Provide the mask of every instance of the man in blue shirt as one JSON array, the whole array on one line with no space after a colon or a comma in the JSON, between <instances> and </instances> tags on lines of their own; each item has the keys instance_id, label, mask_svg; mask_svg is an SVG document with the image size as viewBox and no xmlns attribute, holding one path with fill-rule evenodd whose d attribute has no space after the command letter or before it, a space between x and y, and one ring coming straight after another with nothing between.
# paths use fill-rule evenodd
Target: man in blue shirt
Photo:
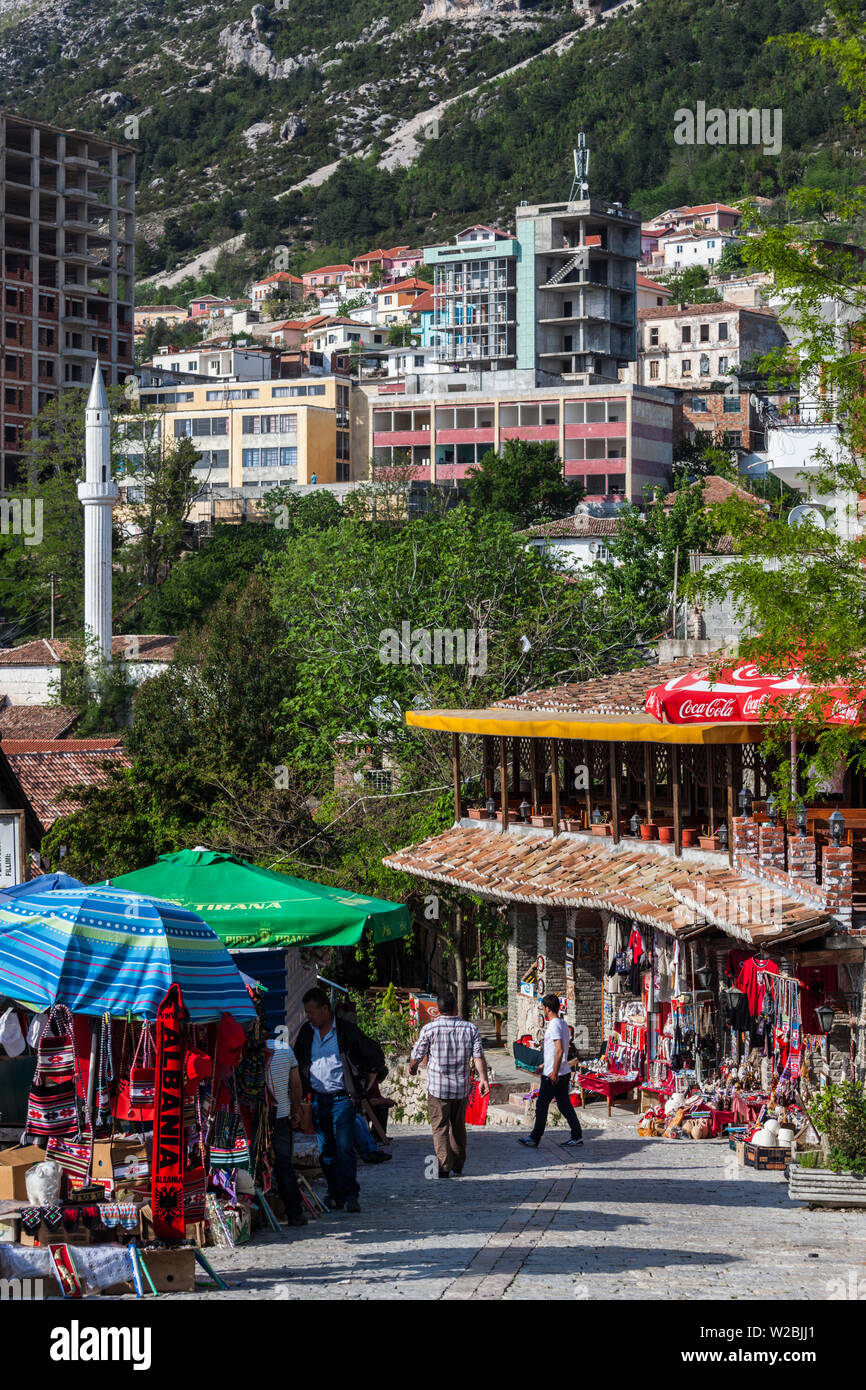
<instances>
[{"instance_id":1,"label":"man in blue shirt","mask_svg":"<svg viewBox=\"0 0 866 1390\"><path fill-rule=\"evenodd\" d=\"M303 1092L312 1096L313 1118L320 1146L322 1169L328 1185L327 1205L333 1210L360 1211L354 1136L356 1102L371 1086L384 1065L384 1057L378 1044L347 1019L334 1020L327 994L314 987L303 996L303 1003L308 1022L299 1031L295 1045Z\"/></svg>"}]
</instances>

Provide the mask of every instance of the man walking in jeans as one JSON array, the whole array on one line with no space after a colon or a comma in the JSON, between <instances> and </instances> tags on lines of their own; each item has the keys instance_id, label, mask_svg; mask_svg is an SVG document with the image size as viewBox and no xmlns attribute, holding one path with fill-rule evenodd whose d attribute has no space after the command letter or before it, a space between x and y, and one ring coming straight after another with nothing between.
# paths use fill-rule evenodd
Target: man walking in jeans
<instances>
[{"instance_id":1,"label":"man walking in jeans","mask_svg":"<svg viewBox=\"0 0 866 1390\"><path fill-rule=\"evenodd\" d=\"M422 1059L427 1059L428 1108L430 1117L439 1178L461 1176L466 1158L466 1130L465 1117L470 1081L470 1058L475 1058L479 1076L479 1089L482 1097L489 1092L488 1072L478 1028L457 1015L457 999L450 993L438 997L439 1016L422 1028L411 1055L409 1070L415 1076Z\"/></svg>"},{"instance_id":2,"label":"man walking in jeans","mask_svg":"<svg viewBox=\"0 0 866 1390\"><path fill-rule=\"evenodd\" d=\"M312 988L302 997L307 1020L298 1033L295 1048L303 1093L312 1095L313 1118L320 1145L322 1167L328 1187L327 1205L331 1210L360 1211L355 1146L355 1101L363 1096L385 1065L381 1047L347 1019L334 1019L328 997L320 988Z\"/></svg>"},{"instance_id":3,"label":"man walking in jeans","mask_svg":"<svg viewBox=\"0 0 866 1390\"><path fill-rule=\"evenodd\" d=\"M541 1003L547 1026L544 1039L543 1064L538 1098L536 1102L535 1123L530 1135L518 1139L524 1146L537 1148L545 1129L550 1105L553 1099L570 1127L571 1136L562 1147L576 1147L583 1144L581 1127L570 1098L570 1069L567 1058L570 1037L567 1023L559 1017L559 998L553 993L542 997Z\"/></svg>"}]
</instances>

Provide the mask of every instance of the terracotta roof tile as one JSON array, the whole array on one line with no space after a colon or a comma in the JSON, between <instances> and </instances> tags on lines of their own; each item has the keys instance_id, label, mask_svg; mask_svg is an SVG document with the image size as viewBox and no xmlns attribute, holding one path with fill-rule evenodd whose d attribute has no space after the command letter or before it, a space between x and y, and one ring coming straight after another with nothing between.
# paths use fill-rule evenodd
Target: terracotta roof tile
<instances>
[{"instance_id":1,"label":"terracotta roof tile","mask_svg":"<svg viewBox=\"0 0 866 1390\"><path fill-rule=\"evenodd\" d=\"M527 692L496 702L493 708L517 709L566 713L596 713L601 714L644 713L644 703L647 690L695 668L695 657L682 657L670 662L645 666L581 682L569 683L545 690Z\"/></svg>"},{"instance_id":2,"label":"terracotta roof tile","mask_svg":"<svg viewBox=\"0 0 866 1390\"><path fill-rule=\"evenodd\" d=\"M73 726L78 717L78 711L72 707L52 706L8 705L0 711L0 737L3 741L16 740L58 740Z\"/></svg>"},{"instance_id":3,"label":"terracotta roof tile","mask_svg":"<svg viewBox=\"0 0 866 1390\"><path fill-rule=\"evenodd\" d=\"M79 803L69 796L69 788L80 785L102 787L109 784L111 767L122 768L129 766L129 759L119 739L66 739L51 741L4 741L0 747L0 757L5 758L35 814L46 830L58 817L69 814L78 808Z\"/></svg>"},{"instance_id":4,"label":"terracotta roof tile","mask_svg":"<svg viewBox=\"0 0 866 1390\"><path fill-rule=\"evenodd\" d=\"M171 661L178 638L172 635L144 634L115 634L112 638L112 652L114 656L122 656L129 660L152 661ZM38 639L17 647L0 650L0 665L18 666L23 665L48 666L70 658L75 652L75 644L65 640Z\"/></svg>"},{"instance_id":5,"label":"terracotta roof tile","mask_svg":"<svg viewBox=\"0 0 866 1390\"><path fill-rule=\"evenodd\" d=\"M707 922L748 943L767 945L799 935L817 935L831 927L829 915L784 893L773 894L770 920L761 920L767 909L767 885L724 867L674 857L655 851L602 844L588 837L519 831L505 833L481 823L476 828L458 827L385 858L384 865L433 883L444 883L497 900L591 908L616 912L675 936ZM755 910L742 910L750 902Z\"/></svg>"},{"instance_id":6,"label":"terracotta roof tile","mask_svg":"<svg viewBox=\"0 0 866 1390\"><path fill-rule=\"evenodd\" d=\"M591 536L615 536L619 531L620 517L600 517L579 513L563 518L538 524L519 533L520 536L561 538Z\"/></svg>"}]
</instances>

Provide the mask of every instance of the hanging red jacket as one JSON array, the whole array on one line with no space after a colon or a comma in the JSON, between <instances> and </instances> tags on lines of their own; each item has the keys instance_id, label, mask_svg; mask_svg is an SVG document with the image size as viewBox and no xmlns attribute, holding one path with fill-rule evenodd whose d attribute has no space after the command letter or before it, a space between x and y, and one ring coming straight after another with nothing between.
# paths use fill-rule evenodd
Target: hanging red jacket
<instances>
[{"instance_id":1,"label":"hanging red jacket","mask_svg":"<svg viewBox=\"0 0 866 1390\"><path fill-rule=\"evenodd\" d=\"M750 957L741 965L736 981L736 987L744 991L747 997L750 1016L755 1019L760 1016L764 998L764 987L759 978L761 973L779 975L779 966L768 958Z\"/></svg>"}]
</instances>

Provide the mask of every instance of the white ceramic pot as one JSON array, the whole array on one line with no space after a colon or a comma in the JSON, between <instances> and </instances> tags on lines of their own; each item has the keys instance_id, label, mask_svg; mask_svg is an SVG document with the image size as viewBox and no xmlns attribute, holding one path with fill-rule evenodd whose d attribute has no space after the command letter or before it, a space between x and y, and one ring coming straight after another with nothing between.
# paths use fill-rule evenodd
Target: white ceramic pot
<instances>
[{"instance_id":1,"label":"white ceramic pot","mask_svg":"<svg viewBox=\"0 0 866 1390\"><path fill-rule=\"evenodd\" d=\"M776 1136L773 1131L769 1131L763 1127L754 1137L753 1142L756 1146L763 1147L772 1147L776 1146Z\"/></svg>"},{"instance_id":2,"label":"white ceramic pot","mask_svg":"<svg viewBox=\"0 0 866 1390\"><path fill-rule=\"evenodd\" d=\"M795 1131L787 1127L783 1127L778 1130L776 1138L778 1146L788 1147L794 1142L795 1136Z\"/></svg>"},{"instance_id":3,"label":"white ceramic pot","mask_svg":"<svg viewBox=\"0 0 866 1390\"><path fill-rule=\"evenodd\" d=\"M780 1128L778 1119L773 1118L765 1120L763 1127L766 1132L777 1134Z\"/></svg>"}]
</instances>

